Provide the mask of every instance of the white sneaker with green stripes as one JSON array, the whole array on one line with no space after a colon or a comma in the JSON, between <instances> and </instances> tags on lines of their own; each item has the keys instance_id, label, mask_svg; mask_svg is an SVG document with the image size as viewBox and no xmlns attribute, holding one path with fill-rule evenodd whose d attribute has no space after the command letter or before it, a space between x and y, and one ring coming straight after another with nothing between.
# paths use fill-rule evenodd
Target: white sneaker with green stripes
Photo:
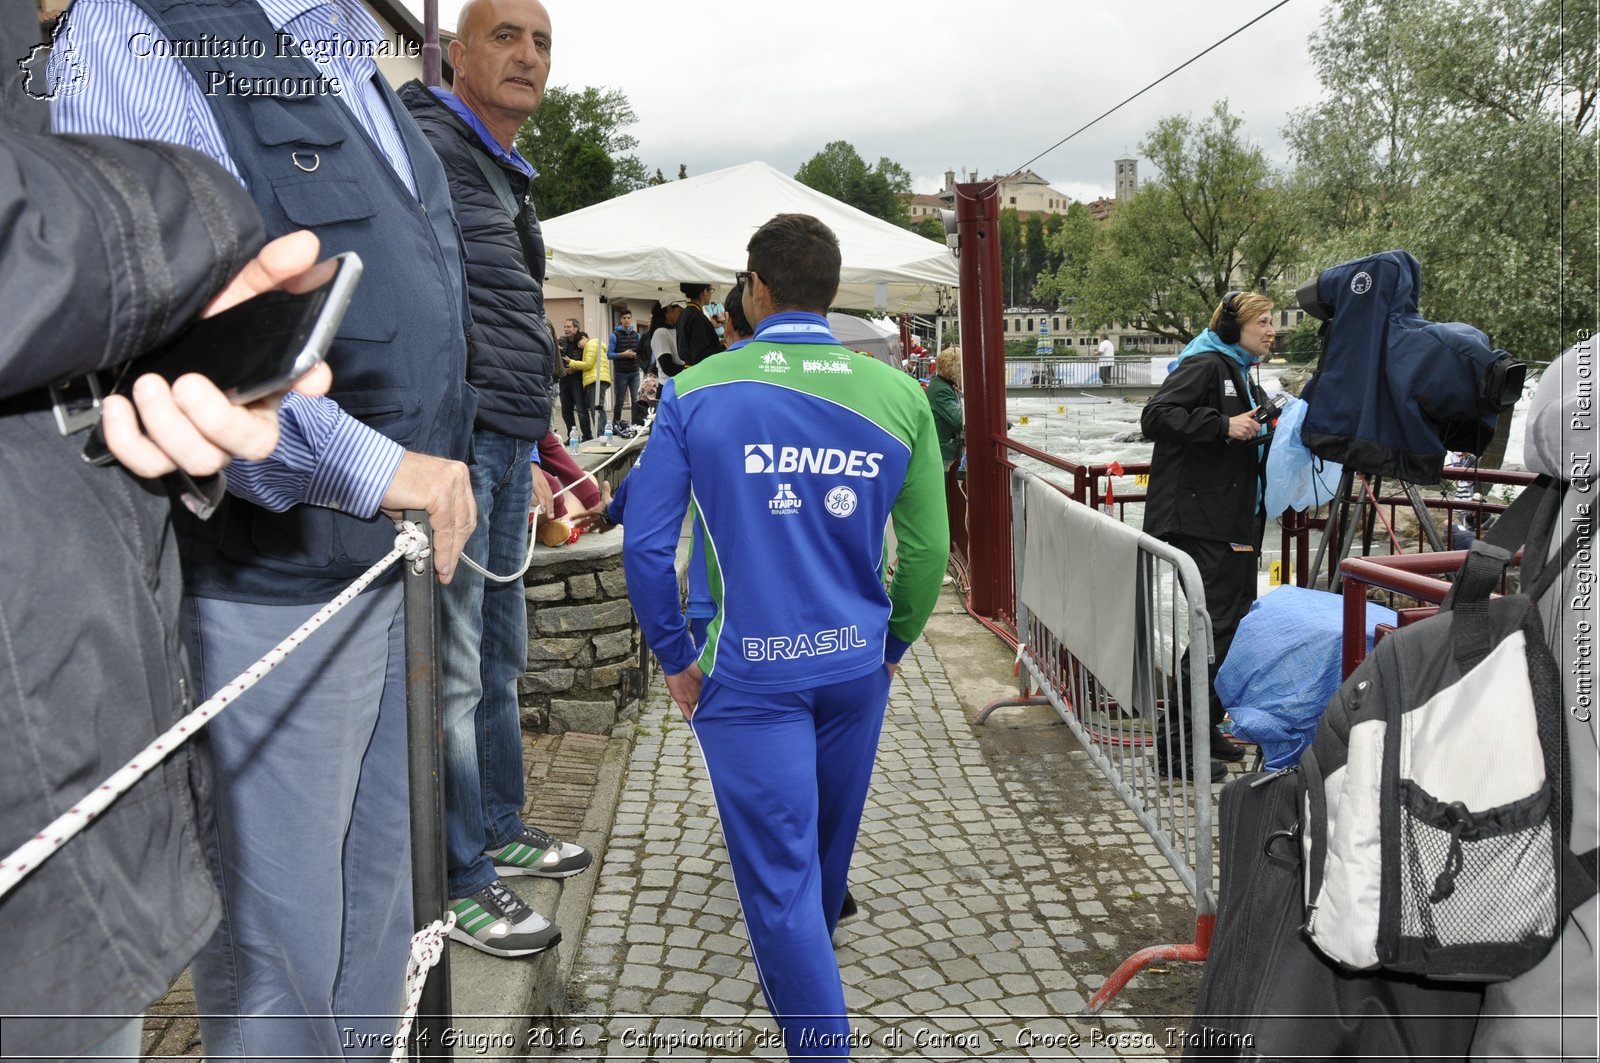
<instances>
[{"instance_id":1,"label":"white sneaker with green stripes","mask_svg":"<svg viewBox=\"0 0 1600 1063\"><path fill-rule=\"evenodd\" d=\"M524 825L520 836L509 844L489 854L499 875L505 877L521 875L554 878L564 878L578 873L589 867L592 862L592 855L580 845L560 842L543 830Z\"/></svg>"},{"instance_id":2,"label":"white sneaker with green stripes","mask_svg":"<svg viewBox=\"0 0 1600 1063\"><path fill-rule=\"evenodd\" d=\"M500 880L496 879L482 890L466 898L450 901L450 910L455 914L456 922L450 933L451 938L487 954L504 957L518 957L537 954L561 941L560 929L527 905Z\"/></svg>"}]
</instances>

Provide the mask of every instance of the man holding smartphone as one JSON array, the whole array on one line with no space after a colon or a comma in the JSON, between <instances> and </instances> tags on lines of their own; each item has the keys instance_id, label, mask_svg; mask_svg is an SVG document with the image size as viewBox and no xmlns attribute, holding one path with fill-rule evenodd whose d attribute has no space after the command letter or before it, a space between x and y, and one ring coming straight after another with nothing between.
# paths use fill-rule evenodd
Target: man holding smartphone
<instances>
[{"instance_id":1,"label":"man holding smartphone","mask_svg":"<svg viewBox=\"0 0 1600 1063\"><path fill-rule=\"evenodd\" d=\"M473 323L470 380L479 395L470 472L479 520L465 554L496 576L520 572L527 548L530 497L548 518L553 504L547 480L532 470L551 419L550 380L555 349L543 308L544 241L528 188L534 170L513 146L517 131L540 104L551 63L550 17L539 0L475 0L463 7L449 57L455 70L454 93L410 81L399 94L444 165L463 239ZM442 652L448 893L457 921L451 937L492 956L515 957L535 954L560 941L560 930L524 902L501 881L512 876L567 877L590 866L590 853L521 820L524 784L518 688L528 654L527 613L520 580L495 583L468 569L443 590Z\"/></svg>"},{"instance_id":2,"label":"man holding smartphone","mask_svg":"<svg viewBox=\"0 0 1600 1063\"><path fill-rule=\"evenodd\" d=\"M87 430L64 432L53 408L145 349L169 340L198 314L209 316L309 268L319 251L314 236L297 232L261 248L261 224L248 197L228 173L183 148L112 140L23 135L0 130L0 321L0 526L10 578L0 582L0 625L7 650L0 658L0 857L12 851L195 706L178 631L181 584L178 549L170 528L173 501L158 479L180 469L188 478L211 478L231 457L264 458L278 444L278 395L236 406L202 376L139 378L129 399L108 395L102 409L105 443L119 464L93 466L82 459ZM0 1039L5 1053L44 1058L139 1057L142 1009L162 994L215 927L221 909L199 836L207 775L203 759L184 746L0 899ZM329 371L321 366L296 385L308 395L327 390ZM142 240L140 255L127 260L120 250ZM214 210L205 218L192 205L201 198Z\"/></svg>"},{"instance_id":3,"label":"man holding smartphone","mask_svg":"<svg viewBox=\"0 0 1600 1063\"><path fill-rule=\"evenodd\" d=\"M393 546L393 515L416 508L431 514L434 568L446 583L476 518L466 457L474 409L466 377L466 287L448 186L436 156L375 68L378 27L359 0L91 0L73 5L51 58L52 81L74 86L51 105L57 131L110 133L186 144L217 160L249 189L270 236L309 226L328 255L355 250L367 268L328 357L337 383L328 400L289 396L280 419L283 439L269 460L229 465L229 496L211 522L178 520L185 563L185 635L202 697L246 667ZM393 571L260 682L247 703L210 726L216 828L206 836L225 901L222 921L192 965L206 1053L215 1058L383 1054L398 1011L411 924L401 581ZM206 92L208 85L338 84L338 93ZM224 50L201 46L220 39L240 46Z\"/></svg>"}]
</instances>

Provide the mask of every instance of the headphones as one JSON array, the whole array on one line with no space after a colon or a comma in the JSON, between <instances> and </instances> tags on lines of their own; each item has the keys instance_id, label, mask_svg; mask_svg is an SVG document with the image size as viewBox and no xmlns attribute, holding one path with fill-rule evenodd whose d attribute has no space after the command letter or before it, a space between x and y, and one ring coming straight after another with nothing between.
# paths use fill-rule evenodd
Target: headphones
<instances>
[{"instance_id":1,"label":"headphones","mask_svg":"<svg viewBox=\"0 0 1600 1063\"><path fill-rule=\"evenodd\" d=\"M1241 328L1238 316L1237 299L1243 294L1237 290L1231 290L1224 296L1217 322L1213 330L1221 341L1228 344L1237 344L1241 337Z\"/></svg>"}]
</instances>

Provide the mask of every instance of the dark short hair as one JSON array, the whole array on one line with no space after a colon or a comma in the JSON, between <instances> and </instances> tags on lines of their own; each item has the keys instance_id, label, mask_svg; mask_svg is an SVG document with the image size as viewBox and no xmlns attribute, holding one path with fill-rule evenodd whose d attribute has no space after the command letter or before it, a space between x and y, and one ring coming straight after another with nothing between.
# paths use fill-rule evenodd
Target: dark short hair
<instances>
[{"instance_id":1,"label":"dark short hair","mask_svg":"<svg viewBox=\"0 0 1600 1063\"><path fill-rule=\"evenodd\" d=\"M743 282L741 281L732 288L724 299L724 308L729 320L729 324L734 332L742 337L754 335L754 330L742 308L743 296Z\"/></svg>"},{"instance_id":2,"label":"dark short hair","mask_svg":"<svg viewBox=\"0 0 1600 1063\"><path fill-rule=\"evenodd\" d=\"M809 214L778 214L757 230L747 245L748 269L758 274L770 290L773 310L800 310L825 313L837 294L840 277L841 256L837 237L824 223Z\"/></svg>"}]
</instances>

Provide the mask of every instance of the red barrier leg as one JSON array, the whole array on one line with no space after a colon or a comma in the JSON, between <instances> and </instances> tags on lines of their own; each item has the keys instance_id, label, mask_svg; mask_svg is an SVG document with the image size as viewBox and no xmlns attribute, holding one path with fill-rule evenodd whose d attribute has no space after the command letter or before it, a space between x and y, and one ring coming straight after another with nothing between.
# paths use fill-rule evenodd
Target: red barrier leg
<instances>
[{"instance_id":1,"label":"red barrier leg","mask_svg":"<svg viewBox=\"0 0 1600 1063\"><path fill-rule=\"evenodd\" d=\"M1079 1018L1086 1019L1096 1017L1118 992L1123 989L1135 974L1154 963L1165 961L1191 961L1204 962L1208 956L1215 920L1215 914L1197 916L1194 943L1158 945L1139 950L1126 959L1108 978L1100 990L1096 992L1086 1007L1079 1014Z\"/></svg>"}]
</instances>

